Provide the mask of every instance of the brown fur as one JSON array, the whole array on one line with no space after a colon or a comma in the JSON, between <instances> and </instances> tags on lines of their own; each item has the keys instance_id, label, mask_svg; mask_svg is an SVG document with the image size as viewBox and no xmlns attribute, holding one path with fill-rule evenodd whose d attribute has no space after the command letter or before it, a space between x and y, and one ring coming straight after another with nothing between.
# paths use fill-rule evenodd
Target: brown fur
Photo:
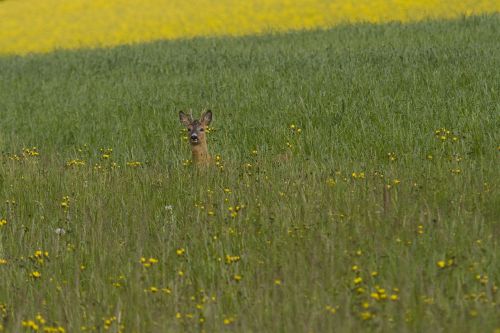
<instances>
[{"instance_id":1,"label":"brown fur","mask_svg":"<svg viewBox=\"0 0 500 333\"><path fill-rule=\"evenodd\" d=\"M194 120L191 115L188 116L181 111L179 114L180 122L187 127L188 131L188 138L191 146L192 154L192 160L195 165L209 165L212 159L208 151L208 147L206 137L206 130L212 119L212 112L208 110L203 112L199 120ZM197 139L193 139L194 136Z\"/></svg>"},{"instance_id":2,"label":"brown fur","mask_svg":"<svg viewBox=\"0 0 500 333\"><path fill-rule=\"evenodd\" d=\"M193 163L199 165L205 165L210 164L210 163L212 159L208 151L208 145L207 147L206 136L205 139L198 144L196 145L191 145Z\"/></svg>"}]
</instances>

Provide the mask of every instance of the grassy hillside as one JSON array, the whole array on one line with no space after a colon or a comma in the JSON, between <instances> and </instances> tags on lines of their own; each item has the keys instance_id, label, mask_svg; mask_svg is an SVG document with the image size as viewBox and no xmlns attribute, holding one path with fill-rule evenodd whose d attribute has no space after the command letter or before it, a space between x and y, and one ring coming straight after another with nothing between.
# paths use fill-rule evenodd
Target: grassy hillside
<instances>
[{"instance_id":1,"label":"grassy hillside","mask_svg":"<svg viewBox=\"0 0 500 333\"><path fill-rule=\"evenodd\" d=\"M176 331L301 332L415 331L492 332L499 328L500 232L499 152L500 138L500 19L498 15L446 22L343 26L332 30L243 38L199 39L77 52L62 51L42 56L0 57L0 278L0 327L7 332L27 331L166 332ZM189 164L190 152L177 112L191 108L195 114L208 107L215 113L208 147L221 161L207 170L199 170Z\"/></svg>"}]
</instances>

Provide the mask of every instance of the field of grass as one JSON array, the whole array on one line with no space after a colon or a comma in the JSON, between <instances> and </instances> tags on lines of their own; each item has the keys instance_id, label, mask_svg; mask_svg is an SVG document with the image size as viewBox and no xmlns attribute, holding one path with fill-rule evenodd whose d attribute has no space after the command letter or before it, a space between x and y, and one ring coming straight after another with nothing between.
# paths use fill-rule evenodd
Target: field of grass
<instances>
[{"instance_id":1,"label":"field of grass","mask_svg":"<svg viewBox=\"0 0 500 333\"><path fill-rule=\"evenodd\" d=\"M500 16L494 15L446 22L341 26L331 30L257 37L200 39L156 43L90 51L62 51L45 55L0 58L0 331L11 332L335 332L497 332L500 328L500 189L500 42ZM215 114L208 140L211 154L221 156L217 165L202 171L186 162L191 154L177 112L191 108L195 114L208 107Z\"/></svg>"},{"instance_id":2,"label":"field of grass","mask_svg":"<svg viewBox=\"0 0 500 333\"><path fill-rule=\"evenodd\" d=\"M143 1L127 0L73 0L69 1L53 0L0 0L0 54L20 54L48 52L58 49L73 49L103 47L157 40L184 38L199 36L240 36L293 30L325 28L344 23L375 23L395 21L410 22L426 19L449 19L466 16L500 12L500 2L496 0L449 0L445 1L429 0L414 0L410 1L392 0L252 0L248 1L230 0L168 0L147 0Z\"/></svg>"}]
</instances>

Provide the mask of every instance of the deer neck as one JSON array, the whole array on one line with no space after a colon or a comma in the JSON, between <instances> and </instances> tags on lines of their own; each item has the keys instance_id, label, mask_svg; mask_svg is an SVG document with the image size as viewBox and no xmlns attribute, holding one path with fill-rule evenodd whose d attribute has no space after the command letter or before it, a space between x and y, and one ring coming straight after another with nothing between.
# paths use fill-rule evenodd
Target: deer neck
<instances>
[{"instance_id":1,"label":"deer neck","mask_svg":"<svg viewBox=\"0 0 500 333\"><path fill-rule=\"evenodd\" d=\"M199 144L191 146L192 150L192 154L193 162L196 164L205 164L209 162L210 160L210 156L208 152L208 148L206 140L199 143Z\"/></svg>"}]
</instances>

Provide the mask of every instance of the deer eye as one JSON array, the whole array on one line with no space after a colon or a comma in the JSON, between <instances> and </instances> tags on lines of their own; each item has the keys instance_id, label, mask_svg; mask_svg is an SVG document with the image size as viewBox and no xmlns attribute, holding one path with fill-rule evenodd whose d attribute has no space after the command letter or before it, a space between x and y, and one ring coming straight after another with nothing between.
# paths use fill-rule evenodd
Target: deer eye
<instances>
[{"instance_id":1,"label":"deer eye","mask_svg":"<svg viewBox=\"0 0 500 333\"><path fill-rule=\"evenodd\" d=\"M204 128L200 128L199 131L202 132L204 131Z\"/></svg>"}]
</instances>

